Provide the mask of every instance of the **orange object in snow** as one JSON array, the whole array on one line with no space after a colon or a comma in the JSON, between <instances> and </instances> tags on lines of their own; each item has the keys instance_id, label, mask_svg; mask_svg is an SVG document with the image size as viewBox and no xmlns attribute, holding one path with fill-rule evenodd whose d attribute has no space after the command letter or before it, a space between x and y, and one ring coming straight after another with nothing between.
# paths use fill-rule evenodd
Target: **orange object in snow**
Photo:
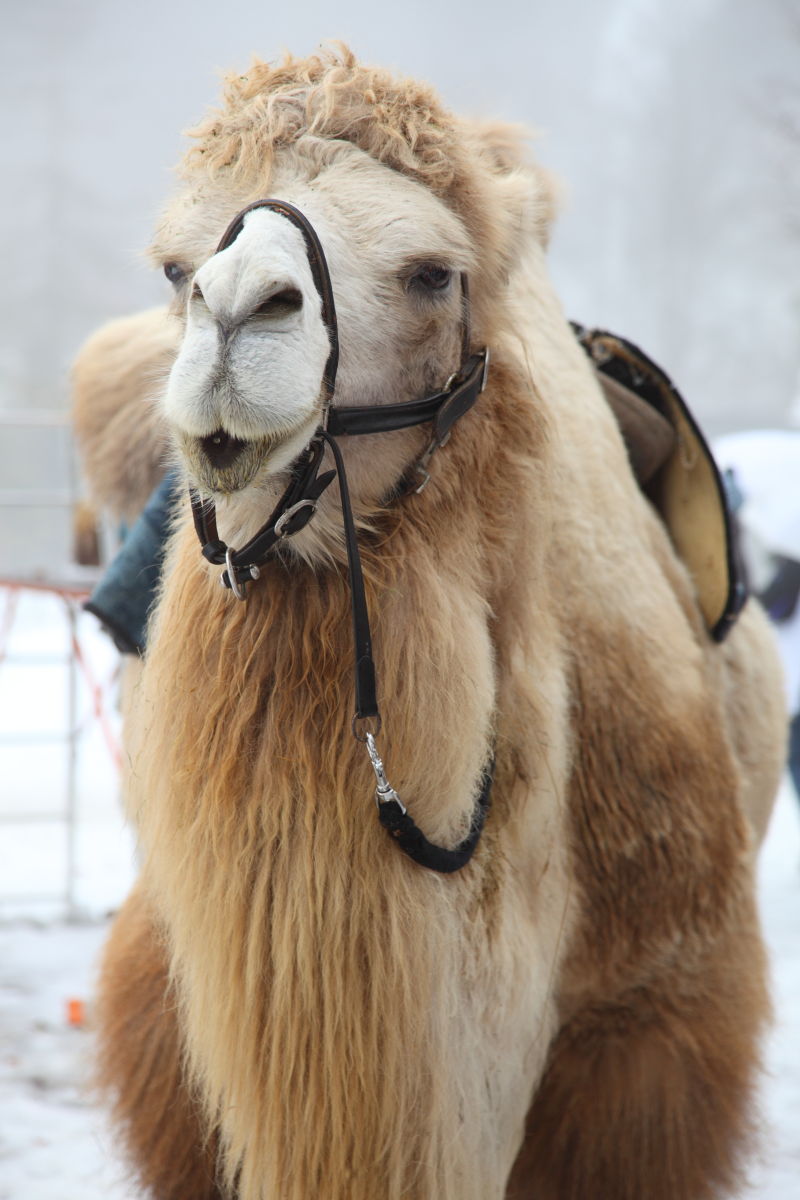
<instances>
[{"instance_id":1,"label":"orange object in snow","mask_svg":"<svg viewBox=\"0 0 800 1200\"><path fill-rule=\"evenodd\" d=\"M84 1001L79 998L69 998L66 1005L67 1011L67 1020L69 1025L75 1027L80 1027L84 1025L85 1021L85 1008Z\"/></svg>"}]
</instances>

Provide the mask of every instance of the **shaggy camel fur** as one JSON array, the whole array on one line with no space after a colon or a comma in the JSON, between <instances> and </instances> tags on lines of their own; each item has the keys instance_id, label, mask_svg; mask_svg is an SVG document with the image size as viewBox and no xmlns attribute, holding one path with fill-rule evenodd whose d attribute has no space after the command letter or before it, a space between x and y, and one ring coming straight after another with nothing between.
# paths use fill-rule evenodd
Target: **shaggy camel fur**
<instances>
[{"instance_id":1,"label":"shaggy camel fur","mask_svg":"<svg viewBox=\"0 0 800 1200\"><path fill-rule=\"evenodd\" d=\"M408 861L375 821L369 761L351 735L350 611L335 491L239 604L220 587L184 516L173 536L145 663L129 717L128 804L143 846L143 876L116 922L105 954L99 1004L102 1073L128 1154L146 1192L159 1200L411 1200L642 1200L703 1200L735 1189L751 1139L759 1037L768 1013L763 952L754 905L749 811L765 810L782 770L784 726L777 664L764 618L750 603L723 647L709 641L690 578L633 479L617 427L549 286L543 256L552 204L545 175L525 162L514 131L456 121L427 88L360 67L346 51L231 77L222 109L201 126L152 252L176 280L185 333L164 402L190 478L216 494L222 536L236 545L262 523L316 417L326 342L301 238L280 215L254 212L230 250L212 255L228 220L248 202L270 194L294 203L311 217L329 256L343 348L336 402L344 405L413 399L439 387L459 361L459 295L441 269L469 273L474 345L493 348L488 388L434 460L432 484L421 494L381 503L426 442L419 428L343 443L361 538L384 722L381 745L391 780L430 839L452 846L468 828L480 772L493 749L497 760L491 814L473 861L457 875L441 877ZM217 426L250 445L251 476L234 493L201 450Z\"/></svg>"},{"instance_id":2,"label":"shaggy camel fur","mask_svg":"<svg viewBox=\"0 0 800 1200\"><path fill-rule=\"evenodd\" d=\"M107 511L115 520L135 521L163 473L169 444L168 432L154 397L162 390L176 353L182 331L178 320L171 320L163 308L157 308L110 322L87 341L74 365L72 421L92 501L98 509Z\"/></svg>"}]
</instances>

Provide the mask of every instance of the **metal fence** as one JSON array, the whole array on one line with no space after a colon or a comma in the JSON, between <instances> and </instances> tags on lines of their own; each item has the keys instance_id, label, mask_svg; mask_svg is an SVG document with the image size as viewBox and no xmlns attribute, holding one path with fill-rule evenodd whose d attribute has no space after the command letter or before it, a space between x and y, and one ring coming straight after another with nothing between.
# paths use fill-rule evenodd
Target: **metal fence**
<instances>
[{"instance_id":1,"label":"metal fence","mask_svg":"<svg viewBox=\"0 0 800 1200\"><path fill-rule=\"evenodd\" d=\"M14 889L4 882L12 872L0 873L0 913L48 903L73 918L79 911L76 889L76 843L80 816L78 763L81 744L91 724L99 725L109 758L118 766L121 754L113 712L116 683L113 672L102 678L88 648L81 606L99 575L99 568L79 567L72 559L72 520L78 498L77 476L67 413L55 411L0 411L0 432L5 450L0 502L0 690L6 713L15 714L15 692L21 679L34 681L26 690L35 694L43 678L47 688L66 686L66 704L58 709L58 728L45 728L35 704L30 727L21 728L15 719L0 729L0 752L25 750L23 758L16 756L16 768L0 771L0 833L25 828L34 839L36 830L48 826L61 832L61 852L48 875L47 888ZM61 753L58 786L45 804L25 805L17 800L21 772L35 772L44 747L56 745ZM48 630L60 625L55 637L39 639L35 628L19 639L20 614L33 597L49 597ZM20 697L19 712L26 708Z\"/></svg>"}]
</instances>

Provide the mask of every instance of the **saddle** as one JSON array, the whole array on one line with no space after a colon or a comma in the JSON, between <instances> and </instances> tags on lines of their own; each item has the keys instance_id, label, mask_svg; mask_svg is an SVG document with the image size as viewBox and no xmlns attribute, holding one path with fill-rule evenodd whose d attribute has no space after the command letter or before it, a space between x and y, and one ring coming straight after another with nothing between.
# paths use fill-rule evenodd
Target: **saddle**
<instances>
[{"instance_id":1,"label":"saddle","mask_svg":"<svg viewBox=\"0 0 800 1200\"><path fill-rule=\"evenodd\" d=\"M585 328L573 322L573 330L595 368L602 389L619 426L637 483L662 517L676 551L693 576L704 621L712 638L721 643L733 626L748 597L737 541L736 528L723 480L707 444L688 407L668 376L634 344L607 331Z\"/></svg>"}]
</instances>

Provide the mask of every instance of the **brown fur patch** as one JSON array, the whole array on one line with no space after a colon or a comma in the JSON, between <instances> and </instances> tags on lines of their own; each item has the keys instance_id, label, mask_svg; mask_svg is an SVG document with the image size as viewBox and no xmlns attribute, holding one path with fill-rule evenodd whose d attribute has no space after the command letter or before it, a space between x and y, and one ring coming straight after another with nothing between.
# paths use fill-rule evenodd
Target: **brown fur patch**
<instances>
[{"instance_id":1,"label":"brown fur patch","mask_svg":"<svg viewBox=\"0 0 800 1200\"><path fill-rule=\"evenodd\" d=\"M575 874L583 896L583 918L564 968L561 984L562 1028L528 1119L526 1140L509 1186L508 1199L580 1200L590 1194L619 1200L672 1200L676 1197L710 1200L740 1183L740 1166L752 1143L754 1090L759 1067L757 1041L769 1012L751 873L751 838L741 806L741 786L713 699L701 689L680 711L659 702L658 683L624 637L608 638L608 628L584 628L576 635L574 711L577 745L570 805ZM590 657L605 663L603 672L585 669Z\"/></svg>"},{"instance_id":2,"label":"brown fur patch","mask_svg":"<svg viewBox=\"0 0 800 1200\"><path fill-rule=\"evenodd\" d=\"M507 1191L507 1200L583 1200L587 1197L612 1197L616 1200L673 1200L677 1197L705 1200L729 1194L741 1183L740 1166L752 1143L753 1128L749 1112L756 1059L752 1052L753 1038L759 1031L764 1008L764 996L749 974L715 971L713 964L707 974L705 991L692 1002L672 1004L662 985L620 996L617 1004L585 1010L561 1031L527 1122L527 1137ZM744 946L733 947L734 956L748 952L749 970L760 957L757 944L748 938Z\"/></svg>"},{"instance_id":3,"label":"brown fur patch","mask_svg":"<svg viewBox=\"0 0 800 1200\"><path fill-rule=\"evenodd\" d=\"M208 1133L200 1105L193 1099L185 1077L174 995L169 985L167 956L151 910L140 890L133 891L116 919L104 953L97 997L97 1019L99 1030L97 1087L109 1098L112 1114L128 1159L141 1187L156 1200L223 1200L215 1181L216 1138Z\"/></svg>"}]
</instances>

